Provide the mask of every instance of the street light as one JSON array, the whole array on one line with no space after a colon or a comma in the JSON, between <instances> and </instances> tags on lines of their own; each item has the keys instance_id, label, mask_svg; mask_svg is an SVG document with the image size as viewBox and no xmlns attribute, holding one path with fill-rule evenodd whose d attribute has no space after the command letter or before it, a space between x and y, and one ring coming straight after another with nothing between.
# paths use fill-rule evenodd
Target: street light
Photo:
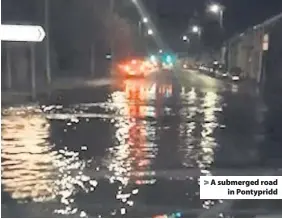
<instances>
[{"instance_id":1,"label":"street light","mask_svg":"<svg viewBox=\"0 0 282 219\"><path fill-rule=\"evenodd\" d=\"M148 24L148 20L149 21L147 17L143 17L142 20L139 21L138 24L139 35L141 36L142 34L142 25L143 27L142 23L146 24L147 22Z\"/></svg>"},{"instance_id":2,"label":"street light","mask_svg":"<svg viewBox=\"0 0 282 219\"><path fill-rule=\"evenodd\" d=\"M182 38L183 41L188 41L188 38L185 34Z\"/></svg>"},{"instance_id":3,"label":"street light","mask_svg":"<svg viewBox=\"0 0 282 219\"><path fill-rule=\"evenodd\" d=\"M148 23L148 18L146 17L143 18L143 23Z\"/></svg>"},{"instance_id":4,"label":"street light","mask_svg":"<svg viewBox=\"0 0 282 219\"><path fill-rule=\"evenodd\" d=\"M211 4L209 7L209 11L212 13L220 15L219 16L220 27L223 28L223 15L224 7L222 5L214 3L215 4Z\"/></svg>"},{"instance_id":5,"label":"street light","mask_svg":"<svg viewBox=\"0 0 282 219\"><path fill-rule=\"evenodd\" d=\"M153 30L151 29L148 30L148 35L153 35Z\"/></svg>"},{"instance_id":6,"label":"street light","mask_svg":"<svg viewBox=\"0 0 282 219\"><path fill-rule=\"evenodd\" d=\"M192 27L192 32L195 33L199 33L200 32L200 28L199 27L195 25L195 26Z\"/></svg>"},{"instance_id":7,"label":"street light","mask_svg":"<svg viewBox=\"0 0 282 219\"><path fill-rule=\"evenodd\" d=\"M156 56L152 55L150 57L151 62L156 62L157 59Z\"/></svg>"},{"instance_id":8,"label":"street light","mask_svg":"<svg viewBox=\"0 0 282 219\"><path fill-rule=\"evenodd\" d=\"M163 53L163 49L162 51L160 48L159 53Z\"/></svg>"},{"instance_id":9,"label":"street light","mask_svg":"<svg viewBox=\"0 0 282 219\"><path fill-rule=\"evenodd\" d=\"M221 9L221 6L218 4L212 4L211 6L210 4L209 10L214 13L219 13Z\"/></svg>"}]
</instances>

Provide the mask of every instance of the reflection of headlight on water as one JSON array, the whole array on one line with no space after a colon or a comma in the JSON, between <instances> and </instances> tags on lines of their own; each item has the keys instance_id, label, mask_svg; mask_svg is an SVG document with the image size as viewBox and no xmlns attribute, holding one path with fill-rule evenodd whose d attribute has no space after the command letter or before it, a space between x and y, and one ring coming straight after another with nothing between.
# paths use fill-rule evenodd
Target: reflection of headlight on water
<instances>
[{"instance_id":1,"label":"reflection of headlight on water","mask_svg":"<svg viewBox=\"0 0 282 219\"><path fill-rule=\"evenodd\" d=\"M239 92L238 91L238 85L232 85L232 88L231 89L233 93Z\"/></svg>"}]
</instances>

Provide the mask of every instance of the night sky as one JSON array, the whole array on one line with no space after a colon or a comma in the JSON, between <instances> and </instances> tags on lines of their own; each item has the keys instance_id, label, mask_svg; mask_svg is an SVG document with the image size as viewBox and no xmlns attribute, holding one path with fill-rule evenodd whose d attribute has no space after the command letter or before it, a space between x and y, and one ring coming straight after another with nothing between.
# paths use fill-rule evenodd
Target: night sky
<instances>
[{"instance_id":1,"label":"night sky","mask_svg":"<svg viewBox=\"0 0 282 219\"><path fill-rule=\"evenodd\" d=\"M224 24L228 33L240 32L249 26L256 24L272 16L282 12L282 0L220 0L216 1L222 3L226 8L224 19ZM197 11L201 17L204 13L205 6L212 1L208 0L143 0L147 6L152 15L158 17L158 24L160 28L173 27L181 29L185 29L191 16ZM10 0L2 0L2 19L8 16L9 14L22 13L25 9L29 8L33 1L27 0L16 1ZM13 7L9 7L9 5L13 4L15 5ZM22 4L18 5L19 1ZM28 18L29 14L26 15Z\"/></svg>"},{"instance_id":2,"label":"night sky","mask_svg":"<svg viewBox=\"0 0 282 219\"><path fill-rule=\"evenodd\" d=\"M176 43L183 33L188 29L189 23L191 24L191 17L195 17L196 21L202 26L205 33L203 37L207 46L212 46L219 37L228 38L236 33L240 33L249 27L258 24L271 17L282 12L282 0L218 0L214 1L208 0L143 0L147 6L150 13L156 22L158 28L162 36L170 46L175 45L179 48L183 47L180 42ZM224 18L224 36L219 36L220 32L218 22L214 16L206 12L207 5L214 2L220 3L225 7Z\"/></svg>"},{"instance_id":3,"label":"night sky","mask_svg":"<svg viewBox=\"0 0 282 219\"><path fill-rule=\"evenodd\" d=\"M204 27L206 42L213 44L214 39L218 39L218 23L216 19L207 13L205 11L211 0L143 0L143 1L163 39L170 45L179 39L188 27L192 17L196 15L196 20ZM229 38L232 34L241 32L248 27L259 23L270 17L282 12L282 0L218 0L213 2L219 2L226 7L224 15L224 24L225 38ZM12 17L29 19L33 15L28 11L36 11L37 16L41 16L42 12L37 10L33 0L2 0L2 19L5 21L13 19ZM41 2L36 0L37 4L43 3L43 0ZM116 0L116 4L122 1ZM83 5L83 0L80 1Z\"/></svg>"},{"instance_id":4,"label":"night sky","mask_svg":"<svg viewBox=\"0 0 282 219\"><path fill-rule=\"evenodd\" d=\"M252 25L259 23L272 16L278 14L282 12L282 0L219 0L213 2L219 2L226 7L224 18L224 23L225 27L229 33L239 32ZM156 4L157 6L157 12L161 19L160 26L166 26L173 25L183 29L187 26L187 22L191 16L196 10L202 17L207 4L213 1L205 0L144 0L148 6Z\"/></svg>"}]
</instances>

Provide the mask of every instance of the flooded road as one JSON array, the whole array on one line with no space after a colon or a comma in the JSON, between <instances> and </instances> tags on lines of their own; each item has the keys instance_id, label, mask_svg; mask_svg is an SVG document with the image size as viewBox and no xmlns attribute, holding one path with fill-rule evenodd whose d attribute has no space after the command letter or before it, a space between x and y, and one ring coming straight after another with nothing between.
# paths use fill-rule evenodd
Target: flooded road
<instances>
[{"instance_id":1,"label":"flooded road","mask_svg":"<svg viewBox=\"0 0 282 219\"><path fill-rule=\"evenodd\" d=\"M211 212L215 217L223 215L222 210L213 210L213 206L226 203L219 200L200 200L198 180L200 175L272 175L277 174L282 155L279 162L272 163L274 153L265 153L265 115L261 109L261 103L258 97L238 85L226 83L206 76L191 74L185 80L166 72L151 79L124 80L102 88L57 92L48 99L41 100L40 105L17 107L2 109L2 208L6 216L17 217L151 217L159 215L173 215L177 217L196 217ZM226 216L240 216L251 217L260 213L271 212L278 208L273 203L268 205L263 201L243 203L228 202L225 206Z\"/></svg>"}]
</instances>

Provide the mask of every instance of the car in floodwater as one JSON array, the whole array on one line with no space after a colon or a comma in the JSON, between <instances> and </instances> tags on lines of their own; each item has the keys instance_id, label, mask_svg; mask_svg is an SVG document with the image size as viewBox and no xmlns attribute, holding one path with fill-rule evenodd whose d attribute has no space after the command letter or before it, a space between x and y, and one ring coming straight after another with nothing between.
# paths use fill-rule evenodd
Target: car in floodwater
<instances>
[{"instance_id":1,"label":"car in floodwater","mask_svg":"<svg viewBox=\"0 0 282 219\"><path fill-rule=\"evenodd\" d=\"M116 69L117 73L116 76L120 77L125 78L145 77L146 69L144 65L144 61L141 59L133 58L131 59L119 62Z\"/></svg>"},{"instance_id":2,"label":"car in floodwater","mask_svg":"<svg viewBox=\"0 0 282 219\"><path fill-rule=\"evenodd\" d=\"M124 78L143 78L147 76L158 69L158 66L155 66L154 64L147 60L143 58L131 58L131 59L120 61L117 66L116 73L117 73L116 76Z\"/></svg>"}]
</instances>

